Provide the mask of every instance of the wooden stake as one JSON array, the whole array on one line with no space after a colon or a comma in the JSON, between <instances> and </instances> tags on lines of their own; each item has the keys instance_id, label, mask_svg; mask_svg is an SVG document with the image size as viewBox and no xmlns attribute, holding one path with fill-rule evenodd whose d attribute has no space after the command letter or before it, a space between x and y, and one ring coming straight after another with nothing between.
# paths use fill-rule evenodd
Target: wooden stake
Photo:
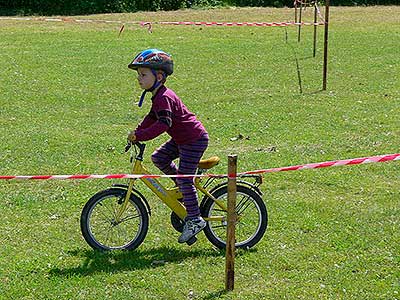
<instances>
[{"instance_id":1,"label":"wooden stake","mask_svg":"<svg viewBox=\"0 0 400 300\"><path fill-rule=\"evenodd\" d=\"M324 53L323 72L323 90L326 90L327 84L327 74L328 54L328 38L329 18L329 12L330 0L325 0L325 23L324 42Z\"/></svg>"},{"instance_id":2,"label":"wooden stake","mask_svg":"<svg viewBox=\"0 0 400 300\"><path fill-rule=\"evenodd\" d=\"M301 40L301 26L302 28L301 24L302 20L303 2L301 2L300 5L299 19L298 32L298 42L302 41Z\"/></svg>"},{"instance_id":3,"label":"wooden stake","mask_svg":"<svg viewBox=\"0 0 400 300\"><path fill-rule=\"evenodd\" d=\"M317 0L315 0L314 5L314 32L313 49L313 57L317 56L316 55L316 48L317 32L317 26L318 28L317 21Z\"/></svg>"},{"instance_id":4,"label":"wooden stake","mask_svg":"<svg viewBox=\"0 0 400 300\"><path fill-rule=\"evenodd\" d=\"M225 291L232 291L234 288L234 270L235 248L235 226L237 218L235 210L236 204L236 198L237 188L236 184L237 164L237 155L228 155L228 187L227 226L226 256L225 281Z\"/></svg>"}]
</instances>

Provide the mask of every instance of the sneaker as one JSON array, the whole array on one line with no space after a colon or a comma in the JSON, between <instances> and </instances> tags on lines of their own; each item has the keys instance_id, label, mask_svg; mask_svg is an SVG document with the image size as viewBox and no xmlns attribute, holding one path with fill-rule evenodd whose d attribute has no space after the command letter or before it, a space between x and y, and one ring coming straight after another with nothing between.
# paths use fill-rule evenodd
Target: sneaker
<instances>
[{"instance_id":1,"label":"sneaker","mask_svg":"<svg viewBox=\"0 0 400 300\"><path fill-rule=\"evenodd\" d=\"M179 243L184 243L188 241L189 239L193 237L203 229L206 227L206 222L203 218L199 217L200 218L186 220L182 233L178 240Z\"/></svg>"}]
</instances>

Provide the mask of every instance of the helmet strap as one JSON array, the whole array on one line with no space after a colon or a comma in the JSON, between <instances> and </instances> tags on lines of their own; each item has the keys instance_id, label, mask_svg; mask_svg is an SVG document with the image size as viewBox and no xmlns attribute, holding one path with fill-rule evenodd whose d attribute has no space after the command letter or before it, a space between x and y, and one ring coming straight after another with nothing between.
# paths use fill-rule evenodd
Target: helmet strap
<instances>
[{"instance_id":1,"label":"helmet strap","mask_svg":"<svg viewBox=\"0 0 400 300\"><path fill-rule=\"evenodd\" d=\"M151 92L155 90L157 88L162 84L163 80L159 81L157 79L157 72L155 70L151 69L152 72L155 77L155 79L154 83L152 87L146 90L144 90L142 94L138 103L138 107L141 107L144 101L145 96L147 92ZM163 79L167 78L166 77L165 73L164 75L163 73Z\"/></svg>"},{"instance_id":2,"label":"helmet strap","mask_svg":"<svg viewBox=\"0 0 400 300\"><path fill-rule=\"evenodd\" d=\"M138 103L138 107L141 107L143 103L145 96L147 92L147 90L144 90L142 94Z\"/></svg>"}]
</instances>

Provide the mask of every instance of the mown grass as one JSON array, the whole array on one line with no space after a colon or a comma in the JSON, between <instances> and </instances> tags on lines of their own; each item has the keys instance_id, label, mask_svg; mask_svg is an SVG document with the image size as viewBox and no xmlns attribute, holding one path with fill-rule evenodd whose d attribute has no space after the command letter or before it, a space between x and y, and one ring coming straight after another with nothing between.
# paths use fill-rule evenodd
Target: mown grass
<instances>
[{"instance_id":1,"label":"mown grass","mask_svg":"<svg viewBox=\"0 0 400 300\"><path fill-rule=\"evenodd\" d=\"M322 28L319 29L317 58L312 58L312 28L304 26L301 43L296 42L296 28L154 26L152 35L139 26L129 25L118 39L118 25L38 22L0 21L0 137L0 175L100 173L129 173L128 156L121 155L127 131L135 126L148 110L150 101L146 100L144 108L138 109L135 105L140 93L135 80L136 75L125 68L135 53L144 48L157 47L174 54L177 70L168 83L205 124L212 138L207 154L225 157L231 152L239 155L239 171L398 152L400 139L399 24L399 7L333 8L331 12L328 91L321 91L322 57ZM169 224L169 212L155 199L149 198L153 211L149 233L144 243L137 251L99 254L92 251L82 239L79 228L80 211L89 196L113 183L105 181L0 182L0 209L2 220L0 227L0 299L191 299L400 299L400 260L399 163L393 162L267 175L262 189L269 212L269 227L263 240L252 251L240 251L236 259L236 283L234 292L224 293L224 253L213 249L203 235L192 248L176 243L177 235ZM222 10L87 16L81 18L125 20L285 21L294 19L291 9L220 9ZM294 53L299 58L304 94L299 94ZM152 150L164 140L164 136L148 144ZM214 172L226 173L226 164L221 164ZM240 135L246 138L231 141Z\"/></svg>"}]
</instances>

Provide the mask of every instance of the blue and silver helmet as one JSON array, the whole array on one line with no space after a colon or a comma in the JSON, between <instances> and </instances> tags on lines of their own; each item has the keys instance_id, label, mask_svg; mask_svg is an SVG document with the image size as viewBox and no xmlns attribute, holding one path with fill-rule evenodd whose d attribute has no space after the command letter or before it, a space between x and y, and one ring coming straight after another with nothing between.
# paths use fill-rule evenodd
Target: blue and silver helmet
<instances>
[{"instance_id":1,"label":"blue and silver helmet","mask_svg":"<svg viewBox=\"0 0 400 300\"><path fill-rule=\"evenodd\" d=\"M136 55L134 59L128 66L128 68L136 70L140 67L149 68L153 70L160 70L164 71L166 75L171 75L173 72L173 61L170 55L161 50L155 49L148 49L143 51Z\"/></svg>"}]
</instances>

